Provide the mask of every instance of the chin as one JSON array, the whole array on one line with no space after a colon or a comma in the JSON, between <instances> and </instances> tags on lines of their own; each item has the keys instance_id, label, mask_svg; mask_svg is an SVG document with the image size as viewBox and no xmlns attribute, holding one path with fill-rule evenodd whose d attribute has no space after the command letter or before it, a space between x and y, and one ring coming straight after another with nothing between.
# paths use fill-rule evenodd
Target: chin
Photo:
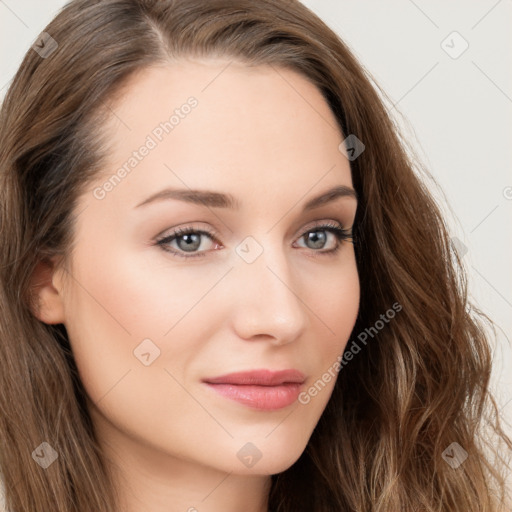
<instances>
[{"instance_id":1,"label":"chin","mask_svg":"<svg viewBox=\"0 0 512 512\"><path fill-rule=\"evenodd\" d=\"M292 466L300 457L304 451L307 441L289 439L287 443L280 443L276 436L277 445L270 442L258 444L258 440L254 442L254 446L259 446L259 452L250 444L246 443L237 453L237 459L235 464L229 470L239 474L266 475L271 475L283 472ZM248 464L244 468L244 455L247 454L249 459ZM249 460L252 455L254 460Z\"/></svg>"}]
</instances>

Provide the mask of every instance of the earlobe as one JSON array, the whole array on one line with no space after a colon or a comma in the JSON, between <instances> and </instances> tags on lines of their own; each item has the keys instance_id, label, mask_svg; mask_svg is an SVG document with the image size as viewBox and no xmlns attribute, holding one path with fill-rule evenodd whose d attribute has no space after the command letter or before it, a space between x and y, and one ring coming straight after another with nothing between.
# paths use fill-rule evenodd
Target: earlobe
<instances>
[{"instance_id":1,"label":"earlobe","mask_svg":"<svg viewBox=\"0 0 512 512\"><path fill-rule=\"evenodd\" d=\"M58 324L64 322L64 312L62 290L59 285L55 285L60 282L56 277L57 269L54 260L45 259L38 262L32 276L30 291L31 298L30 303L30 308L35 317L47 324Z\"/></svg>"}]
</instances>

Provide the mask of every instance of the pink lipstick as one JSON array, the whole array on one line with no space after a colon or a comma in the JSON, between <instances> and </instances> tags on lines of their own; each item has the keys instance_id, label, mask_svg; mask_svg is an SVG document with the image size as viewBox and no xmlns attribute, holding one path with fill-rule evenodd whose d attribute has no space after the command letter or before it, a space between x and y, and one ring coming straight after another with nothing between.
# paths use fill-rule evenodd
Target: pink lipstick
<instances>
[{"instance_id":1,"label":"pink lipstick","mask_svg":"<svg viewBox=\"0 0 512 512\"><path fill-rule=\"evenodd\" d=\"M277 410L288 406L297 400L301 387L305 380L305 376L297 370L270 371L265 369L245 372L237 372L217 377L202 379L210 388L227 398L260 410Z\"/></svg>"}]
</instances>

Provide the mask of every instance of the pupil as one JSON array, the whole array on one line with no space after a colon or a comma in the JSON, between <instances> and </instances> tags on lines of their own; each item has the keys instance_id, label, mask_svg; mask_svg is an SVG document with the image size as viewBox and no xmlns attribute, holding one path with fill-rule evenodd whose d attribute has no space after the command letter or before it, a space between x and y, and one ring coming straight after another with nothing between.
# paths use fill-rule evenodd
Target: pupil
<instances>
[{"instance_id":1,"label":"pupil","mask_svg":"<svg viewBox=\"0 0 512 512\"><path fill-rule=\"evenodd\" d=\"M316 231L314 232L310 232L308 235L308 241L312 241L314 244L314 248L321 248L325 242L325 232L321 231ZM320 236L318 236L318 233L320 233Z\"/></svg>"},{"instance_id":2,"label":"pupil","mask_svg":"<svg viewBox=\"0 0 512 512\"><path fill-rule=\"evenodd\" d=\"M182 249L192 251L197 249L200 245L200 235L196 234L186 234L181 236L178 240L184 240L186 244L184 248Z\"/></svg>"}]
</instances>

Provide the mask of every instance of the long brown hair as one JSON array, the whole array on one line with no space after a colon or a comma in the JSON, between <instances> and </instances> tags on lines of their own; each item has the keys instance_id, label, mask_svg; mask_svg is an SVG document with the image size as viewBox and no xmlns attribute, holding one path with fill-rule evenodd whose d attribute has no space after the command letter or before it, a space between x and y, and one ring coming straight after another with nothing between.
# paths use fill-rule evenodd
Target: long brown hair
<instances>
[{"instance_id":1,"label":"long brown hair","mask_svg":"<svg viewBox=\"0 0 512 512\"><path fill-rule=\"evenodd\" d=\"M26 55L2 103L0 133L0 223L2 239L0 250L0 467L9 511L117 512L117 498L108 467L97 442L64 325L46 325L35 318L31 278L36 264L56 255L68 258L73 243L76 200L101 169L108 152L101 128L112 112L110 107L131 74L154 64L170 64L181 56L222 56L251 65L265 64L299 71L319 88L336 117L343 138L353 134L366 145L364 152L350 162L354 186L359 198L354 231L356 257L361 286L360 309L352 339L371 333L371 339L349 363L341 366L333 394L301 457L289 469L272 477L269 505L275 512L422 511L495 512L509 506L504 476L512 443L500 425L498 407L490 391L491 347L483 319L493 323L467 300L465 268L453 246L445 222L423 179L429 173L412 157L365 71L340 38L300 2L292 0L73 0L43 29L57 44L46 38L46 55L31 49ZM44 470L34 462L33 451L46 441L59 457ZM397 302L401 309L382 329L369 329ZM448 463L455 453L460 458L458 466Z\"/></svg>"}]
</instances>

